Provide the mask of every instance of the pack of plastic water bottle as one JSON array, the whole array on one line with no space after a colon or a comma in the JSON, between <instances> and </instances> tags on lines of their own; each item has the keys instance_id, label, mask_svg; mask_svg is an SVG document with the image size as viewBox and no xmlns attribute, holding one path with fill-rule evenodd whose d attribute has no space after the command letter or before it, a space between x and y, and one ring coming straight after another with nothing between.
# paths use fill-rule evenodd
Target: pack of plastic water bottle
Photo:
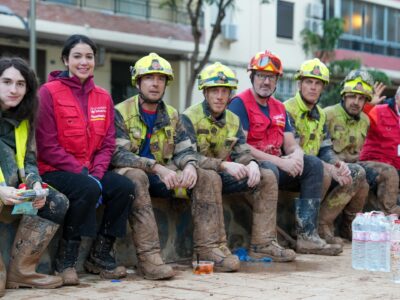
<instances>
[{"instance_id":1,"label":"pack of plastic water bottle","mask_svg":"<svg viewBox=\"0 0 400 300\"><path fill-rule=\"evenodd\" d=\"M394 220L399 217L396 215L385 216L384 213L373 211L374 212L362 213L358 213L352 224L352 233L353 237L352 242L352 266L354 269L361 270L377 271L390 272L391 261L390 260L391 238L392 224L394 224Z\"/></svg>"}]
</instances>

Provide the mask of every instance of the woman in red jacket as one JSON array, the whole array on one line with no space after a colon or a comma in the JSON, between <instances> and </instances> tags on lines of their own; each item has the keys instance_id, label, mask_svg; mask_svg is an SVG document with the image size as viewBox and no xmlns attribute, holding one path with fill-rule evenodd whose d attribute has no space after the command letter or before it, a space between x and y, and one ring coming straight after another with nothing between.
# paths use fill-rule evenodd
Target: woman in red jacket
<instances>
[{"instance_id":1,"label":"woman in red jacket","mask_svg":"<svg viewBox=\"0 0 400 300\"><path fill-rule=\"evenodd\" d=\"M115 147L115 129L113 123L114 115L113 102L108 92L94 84L93 75L95 64L96 46L94 42L84 35L72 35L65 42L61 56L62 60L66 67L66 71L55 71L49 74L48 82L40 88L40 108L36 134L38 149L38 158L39 170L44 180L66 195L71 203L65 218L62 237L56 261L56 273L63 277L64 285L78 285L79 281L75 268L82 234L93 238L96 234L95 212L97 206L101 204L105 206L103 218L90 254L84 265L87 271L97 274L104 278L120 278L126 276L126 268L117 266L115 259L110 253L116 238L124 236L126 232L126 223L133 199L134 187L129 179L107 170Z\"/></svg>"}]
</instances>

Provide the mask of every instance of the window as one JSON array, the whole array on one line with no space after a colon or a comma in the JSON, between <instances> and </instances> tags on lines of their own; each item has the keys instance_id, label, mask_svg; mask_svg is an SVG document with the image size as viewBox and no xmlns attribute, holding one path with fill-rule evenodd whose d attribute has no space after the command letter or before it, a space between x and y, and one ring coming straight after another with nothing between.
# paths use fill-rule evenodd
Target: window
<instances>
[{"instance_id":1,"label":"window","mask_svg":"<svg viewBox=\"0 0 400 300\"><path fill-rule=\"evenodd\" d=\"M79 0L43 0L41 1L47 2L51 2L64 4L69 5L75 5L79 4L76 2Z\"/></svg>"},{"instance_id":2,"label":"window","mask_svg":"<svg viewBox=\"0 0 400 300\"><path fill-rule=\"evenodd\" d=\"M11 46L4 45L0 45L0 57L3 56L8 57L17 56L22 58L29 62L29 49L27 48L19 48ZM36 73L40 84L45 83L47 78L45 67L46 65L46 51L38 49L37 48L36 55L37 60L36 63Z\"/></svg>"},{"instance_id":3,"label":"window","mask_svg":"<svg viewBox=\"0 0 400 300\"><path fill-rule=\"evenodd\" d=\"M279 37L291 39L293 38L293 28L294 8L294 4L290 2L282 1L278 1L277 12L277 37Z\"/></svg>"},{"instance_id":4,"label":"window","mask_svg":"<svg viewBox=\"0 0 400 300\"><path fill-rule=\"evenodd\" d=\"M297 80L296 82L294 79L294 74L290 73L279 79L277 86L276 92L274 96L279 100L283 102L288 99L293 97L296 93Z\"/></svg>"},{"instance_id":5,"label":"window","mask_svg":"<svg viewBox=\"0 0 400 300\"><path fill-rule=\"evenodd\" d=\"M339 41L339 47L349 49L393 56L398 56L400 48L400 10L359 0L341 0L341 15L344 20L344 32Z\"/></svg>"},{"instance_id":6,"label":"window","mask_svg":"<svg viewBox=\"0 0 400 300\"><path fill-rule=\"evenodd\" d=\"M375 38L379 40L384 40L385 18L384 11L384 7L380 6L377 6L375 7L376 11L376 15L375 22L376 20L375 33Z\"/></svg>"},{"instance_id":7,"label":"window","mask_svg":"<svg viewBox=\"0 0 400 300\"><path fill-rule=\"evenodd\" d=\"M132 86L131 81L131 75L129 70L131 65L132 65L136 62L131 62L116 60L111 60L111 92L112 96L115 105L137 94L136 88Z\"/></svg>"}]
</instances>

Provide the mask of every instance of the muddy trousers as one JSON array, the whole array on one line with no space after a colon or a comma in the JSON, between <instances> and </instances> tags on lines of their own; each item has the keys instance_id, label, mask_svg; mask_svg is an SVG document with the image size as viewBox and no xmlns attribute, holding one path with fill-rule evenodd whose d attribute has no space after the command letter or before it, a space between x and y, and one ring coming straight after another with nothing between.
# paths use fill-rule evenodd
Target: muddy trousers
<instances>
[{"instance_id":1,"label":"muddy trousers","mask_svg":"<svg viewBox=\"0 0 400 300\"><path fill-rule=\"evenodd\" d=\"M227 194L243 192L246 199L252 207L252 229L249 254L253 257L258 258L269 256L275 261L283 262L287 261L291 261L295 259L295 255L294 251L282 247L277 243L276 224L277 210L278 188L277 178L273 171L261 164L260 167L261 179L259 184L253 188L249 188L247 184L247 178L239 181L227 173L223 172L219 173L222 181L222 193ZM220 232L221 240L226 240L226 236L225 232ZM221 217L223 223L223 213Z\"/></svg>"},{"instance_id":2,"label":"muddy trousers","mask_svg":"<svg viewBox=\"0 0 400 300\"><path fill-rule=\"evenodd\" d=\"M357 164L362 166L366 173L366 178L369 185L370 189L376 196L376 201L373 203L371 203L376 209L382 211L386 214L396 214L400 215L400 206L397 205L397 200L399 189L399 176L397 170L391 165L379 162L369 161L362 161Z\"/></svg>"},{"instance_id":3,"label":"muddy trousers","mask_svg":"<svg viewBox=\"0 0 400 300\"><path fill-rule=\"evenodd\" d=\"M355 217L356 213L362 211L367 197L369 188L365 176L365 171L359 164L348 164L350 171L351 171L352 183L346 186L340 186L337 182L332 179L331 185L325 198L322 202L320 210L319 231L320 236L327 240L328 243L338 243L342 242L339 238L335 238L334 229L334 221L343 211L343 222L340 229L342 237L351 238L351 225L352 221ZM326 177L328 172L324 172Z\"/></svg>"},{"instance_id":4,"label":"muddy trousers","mask_svg":"<svg viewBox=\"0 0 400 300\"><path fill-rule=\"evenodd\" d=\"M21 219L19 225L14 241L11 252L9 267L7 277L7 288L31 287L40 288L54 288L62 285L62 279L56 276L52 276L36 273L36 268L43 253L56 232L68 208L68 200L65 196L51 188L44 207L40 209L37 216L24 215ZM5 285L0 281L0 287Z\"/></svg>"},{"instance_id":5,"label":"muddy trousers","mask_svg":"<svg viewBox=\"0 0 400 300\"><path fill-rule=\"evenodd\" d=\"M129 223L132 229L132 237L136 250L138 262L138 272L147 279L164 279L172 277L176 274L171 267L164 264L162 258L157 225L153 210L149 188L157 186L157 192L162 191L169 193L165 185L161 181L158 176L152 177L155 175L146 173L142 170L133 168L121 168L114 171L125 176L132 181L135 186L135 199L133 202L132 209L129 215ZM150 177L153 184L150 184Z\"/></svg>"},{"instance_id":6,"label":"muddy trousers","mask_svg":"<svg viewBox=\"0 0 400 300\"><path fill-rule=\"evenodd\" d=\"M194 251L194 256L198 256L201 260L209 260L214 261L215 270L223 272L233 272L238 270L241 265L237 256L232 254L226 244L226 238L225 225L223 217L222 192L222 183L219 175L215 171L198 168L197 173L198 178L196 185L191 192L191 199L192 203L191 208L194 227L193 233Z\"/></svg>"},{"instance_id":7,"label":"muddy trousers","mask_svg":"<svg viewBox=\"0 0 400 300\"><path fill-rule=\"evenodd\" d=\"M190 196L192 203L192 212L194 227L193 237L194 241L194 253L201 252L206 249L210 249L218 246L219 242L219 234L218 229L220 225L220 221L218 217L218 213L221 209L218 205L215 195L216 190L220 179L217 173L213 171L204 170L199 168L197 169L198 177L196 185L193 189L188 191L188 195ZM147 174L149 185L150 196L165 198L173 198L173 190L168 190L164 183L155 174Z\"/></svg>"},{"instance_id":8,"label":"muddy trousers","mask_svg":"<svg viewBox=\"0 0 400 300\"><path fill-rule=\"evenodd\" d=\"M277 181L272 171L265 169L260 169L262 178L259 185L254 188L249 188L247 184L247 178L243 179L239 181L229 174L222 172L219 173L222 181L222 193L226 195L240 192L244 192L245 198L248 201L252 208L252 218L253 216L252 232L250 244L255 247L260 246L264 246L276 239L276 225L277 193ZM226 235L224 235L224 239L226 240Z\"/></svg>"},{"instance_id":9,"label":"muddy trousers","mask_svg":"<svg viewBox=\"0 0 400 300\"><path fill-rule=\"evenodd\" d=\"M300 197L295 200L295 218L297 237L296 252L301 253L307 253L325 255L338 255L342 250L340 245L331 246L326 244L327 243L318 236L318 215L320 204L320 197L322 190L323 165L321 160L314 156L304 155L304 162L303 173L296 177L291 177L271 163L267 162L262 162L262 164L269 167L279 179L279 189L287 191L296 192L300 191Z\"/></svg>"}]
</instances>

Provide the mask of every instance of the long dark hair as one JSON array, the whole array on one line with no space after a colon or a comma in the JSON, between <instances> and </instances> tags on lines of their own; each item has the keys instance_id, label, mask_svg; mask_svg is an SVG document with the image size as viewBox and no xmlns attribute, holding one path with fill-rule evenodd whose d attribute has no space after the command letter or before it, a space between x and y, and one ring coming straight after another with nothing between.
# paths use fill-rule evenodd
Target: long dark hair
<instances>
[{"instance_id":1,"label":"long dark hair","mask_svg":"<svg viewBox=\"0 0 400 300\"><path fill-rule=\"evenodd\" d=\"M61 57L61 61L64 63L65 60L68 60L69 55L72 48L76 45L80 43L86 44L90 46L93 51L94 56L96 56L97 48L95 42L85 35L75 34L69 37L65 42L62 50Z\"/></svg>"},{"instance_id":2,"label":"long dark hair","mask_svg":"<svg viewBox=\"0 0 400 300\"><path fill-rule=\"evenodd\" d=\"M33 130L34 125L37 111L38 107L38 94L37 96L38 83L37 78L34 72L29 66L27 62L21 58L17 57L0 57L0 76L3 76L4 71L12 67L18 70L26 81L26 92L22 100L18 106L12 108L2 113L6 117L13 118L19 121L26 119L29 121L31 130Z\"/></svg>"}]
</instances>

